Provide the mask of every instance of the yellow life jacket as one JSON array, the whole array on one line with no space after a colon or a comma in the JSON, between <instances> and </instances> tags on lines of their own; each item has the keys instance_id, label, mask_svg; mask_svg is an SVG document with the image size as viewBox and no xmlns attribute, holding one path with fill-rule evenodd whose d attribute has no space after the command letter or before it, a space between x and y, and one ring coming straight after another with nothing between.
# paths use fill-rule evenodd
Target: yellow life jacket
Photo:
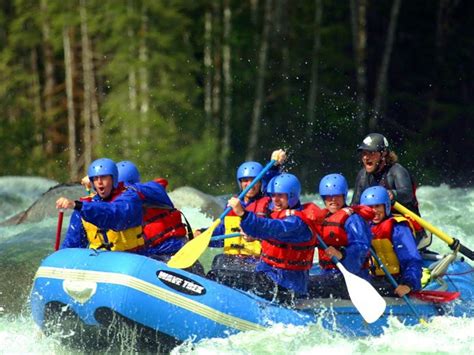
<instances>
[{"instance_id":1,"label":"yellow life jacket","mask_svg":"<svg viewBox=\"0 0 474 355\"><path fill-rule=\"evenodd\" d=\"M400 267L398 258L394 250L392 242L392 232L395 223L407 223L410 225L409 221L403 216L399 215L393 215L393 217L387 219L371 228L373 234L372 245L376 253L391 274L395 275L400 273ZM386 274L374 260L375 270L375 274L378 276L382 276Z\"/></svg>"},{"instance_id":2,"label":"yellow life jacket","mask_svg":"<svg viewBox=\"0 0 474 355\"><path fill-rule=\"evenodd\" d=\"M235 237L231 238L224 239L224 254L235 255L256 256L260 256L261 252L261 245L260 241L256 240L251 242L247 242L243 237ZM229 216L229 215L224 218L225 234L235 233L240 231L240 224L241 218L238 216Z\"/></svg>"},{"instance_id":3,"label":"yellow life jacket","mask_svg":"<svg viewBox=\"0 0 474 355\"><path fill-rule=\"evenodd\" d=\"M100 229L93 224L82 219L82 223L84 227L89 244L89 248L94 249L99 249L104 248L113 251L130 251L138 249L144 245L144 239L142 235L142 226L133 227L122 231L109 230L105 231ZM104 237L104 232L107 237L107 242Z\"/></svg>"}]
</instances>

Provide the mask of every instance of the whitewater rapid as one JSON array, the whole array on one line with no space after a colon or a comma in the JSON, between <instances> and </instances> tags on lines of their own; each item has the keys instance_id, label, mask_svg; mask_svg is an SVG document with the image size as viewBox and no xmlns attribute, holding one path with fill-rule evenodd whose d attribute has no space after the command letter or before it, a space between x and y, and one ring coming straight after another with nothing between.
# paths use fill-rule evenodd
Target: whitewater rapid
<instances>
[{"instance_id":1,"label":"whitewater rapid","mask_svg":"<svg viewBox=\"0 0 474 355\"><path fill-rule=\"evenodd\" d=\"M54 209L48 210L49 216L36 220L35 216L46 209L50 201L41 194L55 185L54 181L37 178L12 178L2 177L0 181L0 353L69 354L71 350L63 347L55 337L43 337L29 314L27 298L32 282L32 277L42 258L52 252L57 218ZM406 327L396 319L391 320L383 335L354 339L326 330L317 323L306 327L299 327L277 324L262 332L248 332L236 334L225 339L207 339L195 344L187 342L174 349L174 354L300 354L311 352L329 352L333 354L386 353L448 353L463 354L474 353L474 319L446 317L434 317L427 326ZM418 190L421 211L424 218L448 234L461 240L463 244L474 249L474 189L451 188L445 184L437 187L425 186ZM222 200L190 189L171 195L178 205L183 206L183 211L194 228L208 226L213 219ZM25 222L18 225L1 225L3 221L28 208L36 202L37 211L33 209ZM435 237L430 249L443 253L449 253L449 248ZM115 345L111 352L129 353L133 351L125 339L123 343ZM207 266L219 250L212 250L202 259ZM304 200L320 203L319 198L313 194L305 194Z\"/></svg>"}]
</instances>

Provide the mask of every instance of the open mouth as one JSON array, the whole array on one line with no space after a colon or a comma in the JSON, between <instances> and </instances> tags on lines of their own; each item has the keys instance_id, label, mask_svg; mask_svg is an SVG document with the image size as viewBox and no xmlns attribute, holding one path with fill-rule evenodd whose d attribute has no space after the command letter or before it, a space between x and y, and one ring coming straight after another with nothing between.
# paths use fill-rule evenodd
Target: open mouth
<instances>
[{"instance_id":1,"label":"open mouth","mask_svg":"<svg viewBox=\"0 0 474 355\"><path fill-rule=\"evenodd\" d=\"M372 161L367 160L363 163L368 167L372 167L374 166L374 162Z\"/></svg>"}]
</instances>

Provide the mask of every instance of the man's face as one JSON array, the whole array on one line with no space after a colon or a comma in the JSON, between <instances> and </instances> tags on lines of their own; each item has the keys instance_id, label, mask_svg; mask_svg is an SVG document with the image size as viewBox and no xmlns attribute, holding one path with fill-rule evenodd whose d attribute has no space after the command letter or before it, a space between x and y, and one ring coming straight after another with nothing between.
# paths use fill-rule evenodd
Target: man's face
<instances>
[{"instance_id":1,"label":"man's face","mask_svg":"<svg viewBox=\"0 0 474 355\"><path fill-rule=\"evenodd\" d=\"M257 182L247 193L245 196L245 199L250 199L256 196L259 192L261 188L261 182ZM240 185L242 190L243 190L255 179L252 177L245 177L240 179Z\"/></svg>"},{"instance_id":2,"label":"man's face","mask_svg":"<svg viewBox=\"0 0 474 355\"><path fill-rule=\"evenodd\" d=\"M341 209L345 204L344 197L344 195L340 194L342 195L325 196L324 199L325 206L329 211L330 213L334 213Z\"/></svg>"},{"instance_id":3,"label":"man's face","mask_svg":"<svg viewBox=\"0 0 474 355\"><path fill-rule=\"evenodd\" d=\"M365 150L363 150L361 154L361 159L365 169L367 173L371 173L376 172L379 166L379 165L382 161L382 153L380 152L372 152Z\"/></svg>"},{"instance_id":4,"label":"man's face","mask_svg":"<svg viewBox=\"0 0 474 355\"><path fill-rule=\"evenodd\" d=\"M272 195L272 200L274 207L274 211L281 211L286 209L289 207L288 200L288 195L285 193L275 193L273 194Z\"/></svg>"},{"instance_id":5,"label":"man's face","mask_svg":"<svg viewBox=\"0 0 474 355\"><path fill-rule=\"evenodd\" d=\"M105 175L103 176L99 176L93 177L93 184L96 191L99 196L103 199L104 199L108 198L111 194L113 187L113 179L111 175Z\"/></svg>"},{"instance_id":6,"label":"man's face","mask_svg":"<svg viewBox=\"0 0 474 355\"><path fill-rule=\"evenodd\" d=\"M384 220L384 219L386 216L385 209L385 205L383 204L378 204L376 205L370 206L374 212L375 214L375 216L372 221L373 221L373 223L377 224Z\"/></svg>"}]
</instances>

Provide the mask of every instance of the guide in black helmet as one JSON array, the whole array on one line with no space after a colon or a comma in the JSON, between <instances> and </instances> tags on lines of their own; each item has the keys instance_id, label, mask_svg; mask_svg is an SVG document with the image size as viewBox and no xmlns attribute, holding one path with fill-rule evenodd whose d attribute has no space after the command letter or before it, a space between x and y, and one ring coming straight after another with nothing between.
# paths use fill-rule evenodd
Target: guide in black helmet
<instances>
[{"instance_id":1,"label":"guide in black helmet","mask_svg":"<svg viewBox=\"0 0 474 355\"><path fill-rule=\"evenodd\" d=\"M418 202L415 194L416 188L416 184L410 173L399 163L396 153L391 150L387 138L381 134L377 133L371 133L365 137L357 149L360 153L360 157L363 167L359 172L356 179L354 189L351 205L358 205L363 191L369 187L374 186L382 186L386 188L389 194L391 201L397 201L412 211L419 215ZM424 230L420 226L420 231L418 235L419 248L423 248L429 245L431 239L426 237Z\"/></svg>"}]
</instances>

